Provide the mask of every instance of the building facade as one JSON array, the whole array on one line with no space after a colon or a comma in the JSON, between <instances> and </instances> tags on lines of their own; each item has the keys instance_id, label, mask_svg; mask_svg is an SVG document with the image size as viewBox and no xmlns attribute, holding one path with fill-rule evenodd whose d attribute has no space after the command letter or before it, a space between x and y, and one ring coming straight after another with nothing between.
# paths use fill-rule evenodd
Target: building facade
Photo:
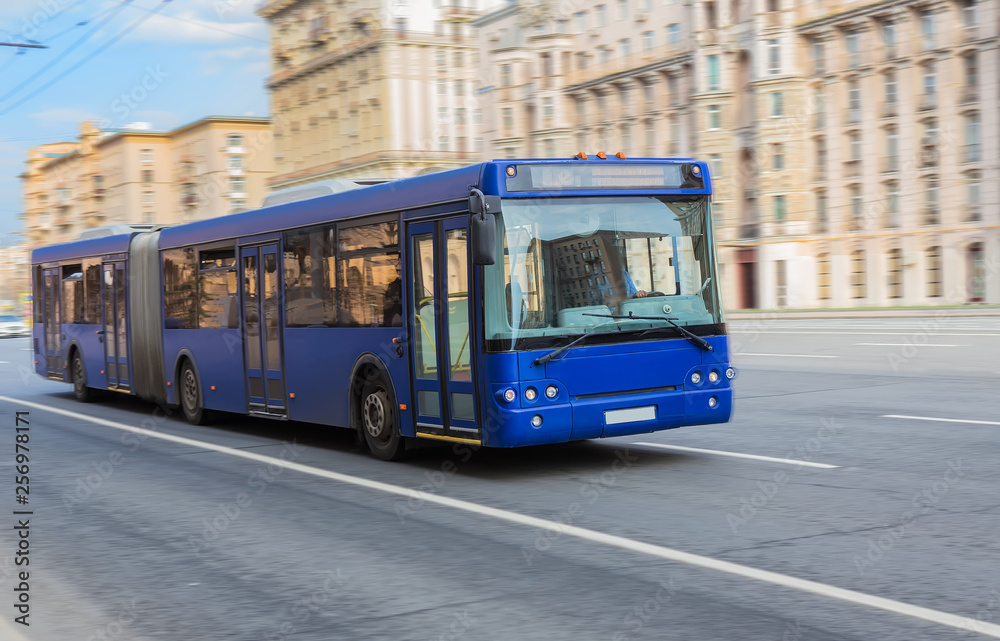
<instances>
[{"instance_id":1,"label":"building facade","mask_svg":"<svg viewBox=\"0 0 1000 641\"><path fill-rule=\"evenodd\" d=\"M273 143L269 119L212 116L171 131L140 129L99 130L93 123L83 123L78 141L42 145L29 150L26 170L22 175L24 191L24 238L29 248L76 239L86 229L113 224L144 223L171 224L218 216L260 206L267 192L266 182L273 169Z\"/></svg>"},{"instance_id":2,"label":"building facade","mask_svg":"<svg viewBox=\"0 0 1000 641\"><path fill-rule=\"evenodd\" d=\"M263 3L257 11L270 25L273 73L267 84L271 91L276 149L276 174L270 182L275 189L331 178L398 178L466 165L480 157L482 142L478 133L480 114L475 94L478 83L478 54L470 23L480 6L497 0L273 0Z\"/></svg>"},{"instance_id":3,"label":"building facade","mask_svg":"<svg viewBox=\"0 0 1000 641\"><path fill-rule=\"evenodd\" d=\"M692 156L711 161L715 183L714 207L725 301L730 308L844 307L1000 303L1000 111L998 43L999 0L911 0L794 2L790 0L608 0L594 4L525 0L507 4L478 18L482 111L488 157L570 157L578 151L623 151L632 156Z\"/></svg>"}]
</instances>

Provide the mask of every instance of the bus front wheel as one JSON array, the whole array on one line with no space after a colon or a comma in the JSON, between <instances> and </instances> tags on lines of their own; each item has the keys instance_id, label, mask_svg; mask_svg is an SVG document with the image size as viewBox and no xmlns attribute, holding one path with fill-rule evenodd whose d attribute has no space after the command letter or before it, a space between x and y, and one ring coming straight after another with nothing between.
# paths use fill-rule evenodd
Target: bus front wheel
<instances>
[{"instance_id":1,"label":"bus front wheel","mask_svg":"<svg viewBox=\"0 0 1000 641\"><path fill-rule=\"evenodd\" d=\"M194 367L190 361L186 361L181 369L179 379L180 405L185 418L190 423L194 425L203 425L209 423L211 412L203 408L203 403L200 382Z\"/></svg>"},{"instance_id":2,"label":"bus front wheel","mask_svg":"<svg viewBox=\"0 0 1000 641\"><path fill-rule=\"evenodd\" d=\"M361 393L361 426L365 441L372 454L380 459L389 461L401 459L405 452L405 443L397 428L397 423L394 400L390 389L380 376L366 382Z\"/></svg>"}]
</instances>

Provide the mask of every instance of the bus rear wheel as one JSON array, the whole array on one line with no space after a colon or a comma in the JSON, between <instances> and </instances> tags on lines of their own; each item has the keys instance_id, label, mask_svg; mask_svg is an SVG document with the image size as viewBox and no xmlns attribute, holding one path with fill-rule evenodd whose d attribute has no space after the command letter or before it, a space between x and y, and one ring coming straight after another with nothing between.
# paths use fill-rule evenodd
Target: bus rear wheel
<instances>
[{"instance_id":1,"label":"bus rear wheel","mask_svg":"<svg viewBox=\"0 0 1000 641\"><path fill-rule=\"evenodd\" d=\"M180 405L185 418L190 423L194 425L205 425L211 420L211 412L203 408L203 403L200 382L194 367L190 361L186 361L180 370L179 383Z\"/></svg>"},{"instance_id":2,"label":"bus rear wheel","mask_svg":"<svg viewBox=\"0 0 1000 641\"><path fill-rule=\"evenodd\" d=\"M371 453L377 458L388 461L400 460L405 455L405 443L397 428L397 421L395 409L395 402L391 390L380 376L366 382L362 390L360 407L361 415L361 427L365 441Z\"/></svg>"},{"instance_id":3,"label":"bus rear wheel","mask_svg":"<svg viewBox=\"0 0 1000 641\"><path fill-rule=\"evenodd\" d=\"M94 399L94 391L87 386L86 375L86 369L80 351L75 350L71 362L71 376L72 380L74 397L81 402L89 402Z\"/></svg>"}]
</instances>

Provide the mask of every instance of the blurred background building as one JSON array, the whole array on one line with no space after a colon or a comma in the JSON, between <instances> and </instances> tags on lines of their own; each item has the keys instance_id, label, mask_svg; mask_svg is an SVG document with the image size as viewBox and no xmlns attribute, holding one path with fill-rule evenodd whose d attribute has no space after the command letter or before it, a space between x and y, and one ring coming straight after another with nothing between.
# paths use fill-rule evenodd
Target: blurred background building
<instances>
[{"instance_id":1,"label":"blurred background building","mask_svg":"<svg viewBox=\"0 0 1000 641\"><path fill-rule=\"evenodd\" d=\"M26 171L22 175L24 194L24 238L27 248L74 240L86 229L110 224L147 223L169 224L218 216L259 206L267 192L266 183L273 169L273 146L269 119L259 118L211 116L171 131L155 131L139 127L101 131L94 123L82 123L78 141L46 144L29 149Z\"/></svg>"},{"instance_id":2,"label":"blurred background building","mask_svg":"<svg viewBox=\"0 0 1000 641\"><path fill-rule=\"evenodd\" d=\"M211 117L172 132L126 130L103 132L85 124L77 141L32 148L24 176L26 247L75 238L83 228L118 222L180 222L259 206L265 191L330 178L400 178L498 157L572 157L577 151L623 151L630 156L688 156L711 162L716 193L714 204L724 296L729 308L818 308L1000 303L1000 48L1000 0L596 0L264 0L256 10L271 26L273 148L267 119Z\"/></svg>"},{"instance_id":3,"label":"blurred background building","mask_svg":"<svg viewBox=\"0 0 1000 641\"><path fill-rule=\"evenodd\" d=\"M328 178L399 178L468 164L481 157L482 142L475 133L480 115L475 94L478 85L478 53L470 21L476 16L476 4L467 0L274 0L261 4L257 12L269 22L274 73L269 80L276 147L276 173L270 186L282 188Z\"/></svg>"}]
</instances>

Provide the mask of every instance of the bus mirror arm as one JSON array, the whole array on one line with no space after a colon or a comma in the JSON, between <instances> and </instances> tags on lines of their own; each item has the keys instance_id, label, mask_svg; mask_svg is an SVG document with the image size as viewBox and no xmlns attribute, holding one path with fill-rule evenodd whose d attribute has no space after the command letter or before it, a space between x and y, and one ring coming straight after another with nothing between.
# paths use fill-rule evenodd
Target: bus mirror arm
<instances>
[{"instance_id":1,"label":"bus mirror arm","mask_svg":"<svg viewBox=\"0 0 1000 641\"><path fill-rule=\"evenodd\" d=\"M473 265L491 265L496 263L496 220L495 215L500 212L500 198L496 196L486 196L480 189L472 188L469 195L470 229Z\"/></svg>"}]
</instances>

